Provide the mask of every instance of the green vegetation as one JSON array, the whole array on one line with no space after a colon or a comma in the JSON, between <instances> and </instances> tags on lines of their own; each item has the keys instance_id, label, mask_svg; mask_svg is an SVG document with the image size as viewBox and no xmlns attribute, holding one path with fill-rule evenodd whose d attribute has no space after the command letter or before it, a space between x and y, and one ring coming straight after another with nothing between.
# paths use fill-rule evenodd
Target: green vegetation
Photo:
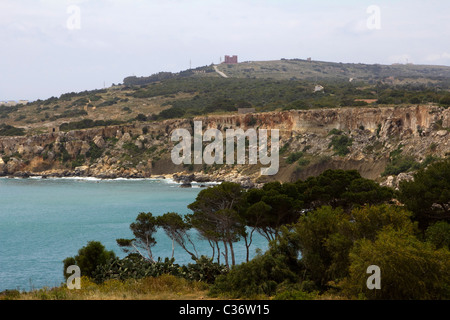
<instances>
[{"instance_id":1,"label":"green vegetation","mask_svg":"<svg viewBox=\"0 0 450 320\"><path fill-rule=\"evenodd\" d=\"M281 110L303 110L320 108L365 107L392 105L414 105L431 103L445 107L449 106L450 73L448 67L430 66L392 66L334 63L296 59L283 59L279 61L252 62L228 65L224 71L230 77L222 78L214 71L213 66L206 66L174 73L162 72L145 77L126 77L121 85L115 85L107 89L65 93L60 96L32 102L26 105L19 105L12 107L0 106L0 122L14 127L52 122L65 117L68 123L74 124L64 126L63 131L100 125L102 124L75 124L84 118L94 121L102 120L106 108L111 118L127 123L135 121L144 121L174 118L186 118L213 113L237 112L237 108L252 107L258 112ZM325 90L314 92L315 84L323 86ZM33 130L43 130L44 126L37 128L33 125ZM334 138L342 140L346 138Z\"/></svg>"},{"instance_id":2,"label":"green vegetation","mask_svg":"<svg viewBox=\"0 0 450 320\"><path fill-rule=\"evenodd\" d=\"M110 259L105 263L99 264L96 268L91 277L98 285L106 281L115 279L124 281L130 279L137 280L152 277L158 277L164 275L171 275L191 281L201 281L207 284L212 284L218 276L227 272L228 270L225 266L212 262L212 260L204 256L200 258L194 263L190 263L186 265L179 265L174 263L175 260L167 258L163 261L159 259L152 264L146 259L136 254L131 254L122 259L116 258Z\"/></svg>"},{"instance_id":3,"label":"green vegetation","mask_svg":"<svg viewBox=\"0 0 450 320\"><path fill-rule=\"evenodd\" d=\"M127 253L133 250L144 258L152 262L155 262L151 249L156 243L156 241L154 237L154 233L156 233L157 225L157 219L150 213L145 213L141 212L137 217L135 222L131 223L130 228L132 232L135 237L134 239L117 239L116 241L119 246Z\"/></svg>"},{"instance_id":4,"label":"green vegetation","mask_svg":"<svg viewBox=\"0 0 450 320\"><path fill-rule=\"evenodd\" d=\"M55 120L61 118L66 118L79 117L88 115L88 114L85 110L81 109L77 109L79 110L66 110L61 114L53 117Z\"/></svg>"},{"instance_id":5,"label":"green vegetation","mask_svg":"<svg viewBox=\"0 0 450 320\"><path fill-rule=\"evenodd\" d=\"M390 160L383 175L395 175L412 170L419 170L412 181L402 182L398 191L380 186L373 181L362 178L356 171L328 170L316 177L289 183L269 182L260 189L244 189L236 184L226 182L201 191L194 202L187 207L193 212L184 216L170 211L158 217L150 213L140 213L130 227L134 238L115 240L128 255L124 260L117 258L98 243L91 242L79 251L77 256L65 259L64 265L77 264L88 277L87 282L96 290L113 283L119 287L134 281L158 277L191 284L203 283L212 296L236 298L314 299L329 295L353 299L450 299L449 257L450 183L449 163L429 155L421 164L414 158L404 155L400 144L390 155ZM374 80L384 77L386 70L380 66L362 66L363 79L349 83L348 78L323 80L324 91L313 93L313 74L328 74L330 67L351 73L354 66L339 64L331 66L314 63L314 73L289 79L251 77L252 71L243 71L232 65L224 72L246 76L226 79L215 76L210 67L201 70L211 73L206 80L190 71L178 74L162 73L143 78L127 77L123 86L110 90L68 94L29 104L39 115L39 121L73 118L59 127L65 131L126 123L197 116L212 113L236 112L239 107L253 107L258 111L369 106L363 99L377 100L374 105L392 105L434 103L450 107L449 93L436 87L449 88L448 79L435 79L434 83L393 85ZM92 142L86 155L70 156L62 144L53 152L56 159L73 168L102 157L104 150ZM147 149L133 137L131 141L123 144L124 151L120 158L123 168L137 165L147 154L156 153L157 145ZM354 141L347 133L335 128L329 132L329 147L339 156L347 156ZM130 115L128 120L88 120L94 112L83 110L93 104L98 108L115 108ZM308 145L301 151L288 154L288 141L280 150L289 164L297 163L298 171L314 160L307 152ZM19 105L15 108L0 107L0 119L31 122L37 121ZM157 232L163 232L173 241L164 260L152 254ZM382 269L382 290L367 290L367 267L374 264ZM252 239L257 232L269 242L268 250L251 259ZM191 256L193 263L181 267L173 261L175 244ZM6 124L0 124L0 136L24 135L26 130ZM210 243L210 252L197 252L191 230ZM235 248L238 241L245 244L246 262L237 264ZM256 118L248 114L240 126L258 126ZM157 106L155 113L140 109L150 98ZM56 290L51 294L43 292L41 297L69 297L69 293ZM279 71L277 67L261 66L260 71L265 74ZM366 151L380 150L383 146L377 139ZM42 154L45 161L51 148L46 146ZM18 298L16 292L7 292L8 298ZM322 156L318 161L329 161L329 156ZM2 158L6 162L20 154ZM282 64L294 64L298 62L285 60ZM378 125L376 136L380 135L382 125ZM429 151L435 151L438 145L432 144ZM414 78L415 71L411 69L407 73ZM151 159L157 162L161 152ZM395 205L397 199L405 207ZM52 116L52 110L62 110ZM116 138L107 143L118 142Z\"/></svg>"},{"instance_id":6,"label":"green vegetation","mask_svg":"<svg viewBox=\"0 0 450 320\"><path fill-rule=\"evenodd\" d=\"M417 162L414 157L410 156L406 156L402 154L402 145L400 144L397 149L391 152L389 157L390 161L387 165L384 171L381 175L383 176L392 175L397 175L403 172L406 172L410 170L418 170L422 168L426 168L430 164L438 160L438 159L429 154L422 163Z\"/></svg>"},{"instance_id":7,"label":"green vegetation","mask_svg":"<svg viewBox=\"0 0 450 320\"><path fill-rule=\"evenodd\" d=\"M80 166L84 165L85 161L86 161L85 156L81 155L78 155L74 161L72 163L72 169L73 169Z\"/></svg>"},{"instance_id":8,"label":"green vegetation","mask_svg":"<svg viewBox=\"0 0 450 320\"><path fill-rule=\"evenodd\" d=\"M21 128L17 128L9 125L4 124L0 124L0 136L21 136L25 135L25 130Z\"/></svg>"},{"instance_id":9,"label":"green vegetation","mask_svg":"<svg viewBox=\"0 0 450 320\"><path fill-rule=\"evenodd\" d=\"M12 107L0 106L0 122L14 127L53 122L62 118L67 119L61 130L65 131L113 124L176 118L189 118L206 114L236 112L238 108L253 107L258 113L277 110L302 110L324 108L357 107L373 107L391 105L414 105L431 103L445 107L449 106L449 98L450 78L448 68L428 66L390 66L355 64L342 64L313 61L309 62L297 59L276 61L244 63L228 67L224 71L230 78L223 78L217 75L212 66L207 66L175 73L162 72L146 77L126 77L122 85L115 85L107 89L86 91L77 93L73 92L50 98ZM317 82L325 89L319 92L313 92ZM111 118L119 120L102 120L106 109ZM106 121L103 123L89 123L83 120ZM345 145L345 138L333 138ZM33 130L43 130L44 126L37 128L33 125ZM346 152L344 147L338 154L342 154Z\"/></svg>"},{"instance_id":10,"label":"green vegetation","mask_svg":"<svg viewBox=\"0 0 450 320\"><path fill-rule=\"evenodd\" d=\"M439 103L443 96L430 88L422 87L400 86L392 90L392 86L382 85L368 86L362 90L361 83L352 83L341 81L333 81L327 80L322 83L326 88L325 92L316 93L312 90L314 86L310 81L287 79L283 80L240 78L209 78L206 82L204 78L186 77L168 77L158 82L152 81L148 84L137 87L128 96L136 98L148 98L174 95L181 92L193 95L192 98L175 100L167 103L171 107L163 111L158 115L154 115L152 119L163 119L195 116L213 112L226 112L235 111L241 106L254 107L259 111L270 111L278 109L288 110L295 109L332 108L343 106L355 107L368 105L365 101L355 101L361 99L378 99L378 104L393 104L418 103L432 102ZM393 95L397 99L390 99Z\"/></svg>"},{"instance_id":11,"label":"green vegetation","mask_svg":"<svg viewBox=\"0 0 450 320\"><path fill-rule=\"evenodd\" d=\"M95 162L94 161L102 156L104 150L103 150L97 146L94 142L91 142L90 144L90 148L86 154L86 157L90 158L91 162Z\"/></svg>"},{"instance_id":12,"label":"green vegetation","mask_svg":"<svg viewBox=\"0 0 450 320\"><path fill-rule=\"evenodd\" d=\"M100 288L110 288L106 295L118 292L110 287L112 283L125 294L129 294L128 284L140 285L156 279L170 279L174 282L191 283L193 288L199 285L213 298L260 299L450 299L450 218L448 214L450 177L450 161L440 161L420 170L413 181L403 183L398 193L361 177L357 171L328 170L318 176L290 183L269 182L260 189L243 189L240 185L227 182L202 190L190 207L193 213L185 215L170 212L157 217L149 213L140 213L130 226L134 239L117 239L118 244L127 250L128 256L122 259L116 257L99 243L92 242L78 251L78 255L65 260L63 265L77 264L87 278L83 278L83 289L87 284L91 292ZM157 259L151 253L151 248L157 244L155 234L162 231L184 250L191 255L193 262L186 265L177 265L173 258ZM234 244L242 239L249 250L255 231L268 239L268 250L239 264L234 262ZM381 289L370 290L367 286L367 267L377 265L381 271ZM72 296L61 287L49 291L42 290L28 294L38 298L66 299ZM190 230L194 230L211 244L211 255L197 252ZM15 292L3 292L6 299L19 299L23 296ZM401 200L404 205L396 205L394 199ZM223 256L225 263L219 260Z\"/></svg>"},{"instance_id":13,"label":"green vegetation","mask_svg":"<svg viewBox=\"0 0 450 320\"><path fill-rule=\"evenodd\" d=\"M96 127L99 126L106 126L119 125L124 123L123 121L115 120L97 120L85 119L79 121L61 124L59 128L60 128L61 131L67 131L83 129Z\"/></svg>"},{"instance_id":14,"label":"green vegetation","mask_svg":"<svg viewBox=\"0 0 450 320\"><path fill-rule=\"evenodd\" d=\"M431 243L437 248L450 248L450 223L443 221L439 221L427 227L425 234L426 240Z\"/></svg>"},{"instance_id":15,"label":"green vegetation","mask_svg":"<svg viewBox=\"0 0 450 320\"><path fill-rule=\"evenodd\" d=\"M418 221L421 229L425 230L429 225L439 221L443 221L450 222L450 210L449 206L450 200L450 159L433 163L426 168L422 168L414 174L414 180L400 182L398 199L414 214L414 218Z\"/></svg>"},{"instance_id":16,"label":"green vegetation","mask_svg":"<svg viewBox=\"0 0 450 320\"><path fill-rule=\"evenodd\" d=\"M392 300L396 299L409 300L438 300L449 299L450 293L450 274L449 270L450 264L450 250L446 249L436 249L431 243L422 241L411 232L403 229L395 230L390 227L386 227L377 234L376 240L359 239L354 245L350 254L350 275L342 285L344 292L352 296L360 296L370 299ZM365 285L367 278L364 274L368 264L376 264L382 271L382 285L389 290L369 290ZM424 266L427 267L424 273Z\"/></svg>"},{"instance_id":17,"label":"green vegetation","mask_svg":"<svg viewBox=\"0 0 450 320\"><path fill-rule=\"evenodd\" d=\"M418 168L419 165L412 156L402 156L402 145L400 144L397 149L391 152L389 157L390 161L386 167L384 173L383 171L382 176L391 175L397 175L400 173L405 172L412 168Z\"/></svg>"},{"instance_id":18,"label":"green vegetation","mask_svg":"<svg viewBox=\"0 0 450 320\"><path fill-rule=\"evenodd\" d=\"M125 86L141 86L149 84L179 77L189 77L195 75L194 71L203 71L208 74L214 74L214 69L210 66L206 66L204 67L200 67L192 70L188 70L180 72L181 73L176 74L169 72L160 72L147 77L138 77L134 76L126 77L123 82Z\"/></svg>"},{"instance_id":19,"label":"green vegetation","mask_svg":"<svg viewBox=\"0 0 450 320\"><path fill-rule=\"evenodd\" d=\"M291 164L297 161L301 158L303 157L304 153L302 152L294 152L289 155L286 160L287 163Z\"/></svg>"},{"instance_id":20,"label":"green vegetation","mask_svg":"<svg viewBox=\"0 0 450 320\"><path fill-rule=\"evenodd\" d=\"M353 140L349 137L345 135L344 134L341 130L336 129L332 129L329 133L328 135L332 135L332 138L330 143L328 147L332 147L336 154L342 156L344 156L350 153L349 147L352 146Z\"/></svg>"},{"instance_id":21,"label":"green vegetation","mask_svg":"<svg viewBox=\"0 0 450 320\"><path fill-rule=\"evenodd\" d=\"M450 69L445 66L405 65L388 65L352 63L340 63L317 61L314 60L310 61L299 59L282 59L277 61L257 61L245 62L230 66L224 71L229 77L246 78L271 78L277 80L284 80L282 79L321 81L344 81L348 82L350 78L355 79L351 82L364 81L371 84L386 85L392 85L393 78L408 85L412 88L417 87L427 88L433 85L445 86L450 76Z\"/></svg>"},{"instance_id":22,"label":"green vegetation","mask_svg":"<svg viewBox=\"0 0 450 320\"><path fill-rule=\"evenodd\" d=\"M90 241L86 246L80 249L75 257L68 257L63 261L64 267L63 271L66 278L69 276L65 272L68 266L72 265L76 265L80 267L82 274L88 277L93 277L96 269L98 265L104 264L111 259L115 258L115 255L113 251L107 251L101 243L97 241Z\"/></svg>"}]
</instances>

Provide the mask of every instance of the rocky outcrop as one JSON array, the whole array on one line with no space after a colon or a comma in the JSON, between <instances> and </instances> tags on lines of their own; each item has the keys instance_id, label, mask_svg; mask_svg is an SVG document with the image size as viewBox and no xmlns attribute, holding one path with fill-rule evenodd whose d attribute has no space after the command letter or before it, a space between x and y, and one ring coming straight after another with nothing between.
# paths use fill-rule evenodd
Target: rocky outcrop
<instances>
[{"instance_id":1,"label":"rocky outcrop","mask_svg":"<svg viewBox=\"0 0 450 320\"><path fill-rule=\"evenodd\" d=\"M441 121L443 127L450 128L450 109L427 105L425 106L372 108L350 108L305 110L297 110L240 115L200 117L196 119L206 121L208 128L215 128L234 127L256 122L257 128L279 129L285 138L292 134L302 134L307 133L322 134L334 129L346 131L352 131L363 128L372 132L379 130L380 134L385 136L398 135L419 135L424 132L428 132L436 122Z\"/></svg>"},{"instance_id":2,"label":"rocky outcrop","mask_svg":"<svg viewBox=\"0 0 450 320\"><path fill-rule=\"evenodd\" d=\"M261 113L205 116L192 119L176 119L157 122L139 122L128 125L103 127L65 132L59 132L23 137L0 137L0 175L14 175L25 177L30 175L55 176L94 176L104 178L128 177L133 178L178 174L175 178L187 187L194 181L234 181L250 188L263 181L272 180L291 181L319 173L328 168L358 169L365 178L377 179L389 161L389 156L392 151L401 149L402 153L410 155L419 162L431 155L442 158L450 154L450 110L435 106L426 105L406 107L361 108L301 110ZM173 164L169 155L173 147L170 137L173 130L183 128L192 132L194 121L202 121L203 129L216 128L224 131L230 128L280 129L280 146L284 147L280 169L277 175L269 177L260 177L259 166L239 165L206 166L202 165L185 166ZM346 156L337 156L330 145L333 128L353 141ZM297 163L287 163L286 159L290 153L301 151L306 155L302 166ZM393 186L397 183L398 176L388 179Z\"/></svg>"}]
</instances>

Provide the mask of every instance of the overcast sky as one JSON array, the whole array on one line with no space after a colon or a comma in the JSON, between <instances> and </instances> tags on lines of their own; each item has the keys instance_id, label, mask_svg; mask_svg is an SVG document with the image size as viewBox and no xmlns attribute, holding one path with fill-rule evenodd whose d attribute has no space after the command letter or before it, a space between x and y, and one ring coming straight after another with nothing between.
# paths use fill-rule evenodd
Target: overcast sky
<instances>
[{"instance_id":1,"label":"overcast sky","mask_svg":"<svg viewBox=\"0 0 450 320\"><path fill-rule=\"evenodd\" d=\"M238 55L240 61L277 60L283 58L295 58L337 62L372 63L388 64L397 63L433 64L450 66L450 0L417 1L413 0L342 0L338 1L322 0L163 0L0 0L0 100L44 99L64 93L96 89L122 82L125 76L146 76L162 71L176 72L185 69L217 63L227 54Z\"/></svg>"}]
</instances>

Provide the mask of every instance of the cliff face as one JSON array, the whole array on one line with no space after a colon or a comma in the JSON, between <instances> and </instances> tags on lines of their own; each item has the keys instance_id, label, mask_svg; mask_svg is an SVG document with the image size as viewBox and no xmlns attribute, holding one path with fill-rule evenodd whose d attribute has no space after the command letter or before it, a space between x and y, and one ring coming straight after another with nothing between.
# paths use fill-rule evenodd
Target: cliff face
<instances>
[{"instance_id":1,"label":"cliff face","mask_svg":"<svg viewBox=\"0 0 450 320\"><path fill-rule=\"evenodd\" d=\"M248 123L252 118L256 119L259 128L278 129L282 132L283 136L286 137L292 134L305 134L303 133L327 134L330 130L335 129L346 131L358 130L362 127L372 132L377 131L380 124L381 126L380 134L389 135L402 134L418 136L420 131L431 129L433 124L441 120L443 127L450 127L450 110L445 110L441 108L429 106L415 106L413 107L373 108L348 108L336 109L300 110L254 114L197 118L206 121L209 127L228 126L236 126L237 123Z\"/></svg>"},{"instance_id":2,"label":"cliff face","mask_svg":"<svg viewBox=\"0 0 450 320\"><path fill-rule=\"evenodd\" d=\"M224 131L229 128L279 129L282 149L280 169L276 176L260 177L258 166L242 165L207 166L203 165L187 166L173 164L169 155L174 145L170 140L172 131L179 128L185 128L192 131L193 121L184 119L158 122L142 122L124 126L115 126L21 137L0 137L0 174L22 176L31 174L42 175L87 175L103 177L145 177L183 172L208 174L212 179L239 180L245 179L265 181L275 180L290 181L316 174L328 168L358 169L365 177L377 179L389 161L390 152L400 150L402 154L413 156L419 163L429 156L444 158L450 153L449 137L450 119L450 110L434 106L413 106L409 107L321 109L317 110L299 110L241 115L223 115L199 117L193 120L203 122L203 129L216 128ZM352 141L347 154L338 156L330 143L337 132ZM303 163L286 161L290 154L299 151L303 153Z\"/></svg>"}]
</instances>

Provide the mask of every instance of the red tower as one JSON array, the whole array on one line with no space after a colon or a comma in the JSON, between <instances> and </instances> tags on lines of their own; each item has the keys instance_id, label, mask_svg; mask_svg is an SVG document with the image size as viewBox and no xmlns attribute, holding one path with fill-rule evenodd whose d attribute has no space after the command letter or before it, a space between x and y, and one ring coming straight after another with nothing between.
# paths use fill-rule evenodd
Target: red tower
<instances>
[{"instance_id":1,"label":"red tower","mask_svg":"<svg viewBox=\"0 0 450 320\"><path fill-rule=\"evenodd\" d=\"M238 56L236 55L230 56L226 55L225 58L225 59L224 63L227 64L237 64L238 62Z\"/></svg>"}]
</instances>

